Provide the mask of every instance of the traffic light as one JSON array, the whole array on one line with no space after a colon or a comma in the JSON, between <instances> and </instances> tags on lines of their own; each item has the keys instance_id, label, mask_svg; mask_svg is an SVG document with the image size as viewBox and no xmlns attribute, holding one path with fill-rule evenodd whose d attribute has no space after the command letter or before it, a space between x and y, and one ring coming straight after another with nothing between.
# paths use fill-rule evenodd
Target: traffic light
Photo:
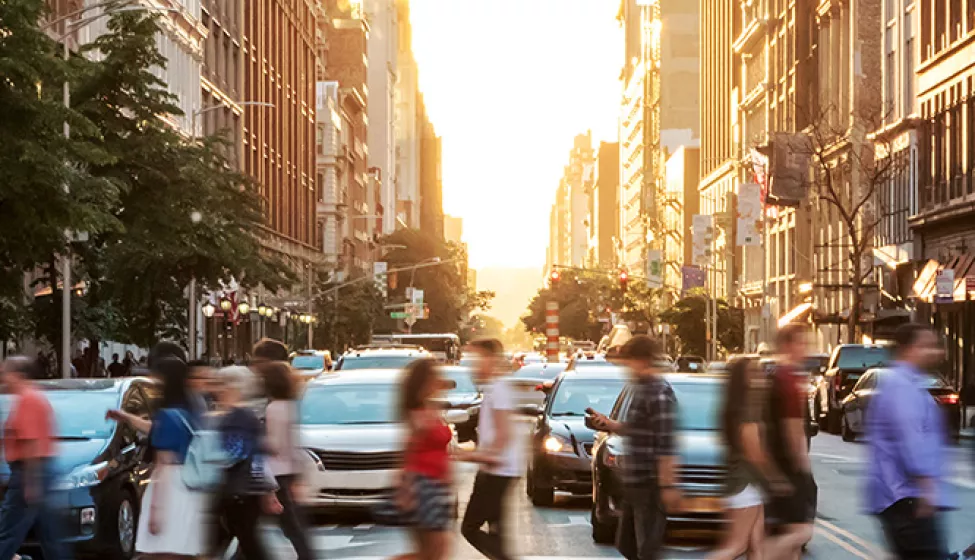
<instances>
[{"instance_id":1,"label":"traffic light","mask_svg":"<svg viewBox=\"0 0 975 560\"><path fill-rule=\"evenodd\" d=\"M549 278L550 282L550 287L553 288L557 287L560 281L561 277L560 273L557 269L553 269L550 274Z\"/></svg>"},{"instance_id":2,"label":"traffic light","mask_svg":"<svg viewBox=\"0 0 975 560\"><path fill-rule=\"evenodd\" d=\"M619 270L619 283L621 291L625 292L627 288L628 278L628 273L624 270Z\"/></svg>"}]
</instances>

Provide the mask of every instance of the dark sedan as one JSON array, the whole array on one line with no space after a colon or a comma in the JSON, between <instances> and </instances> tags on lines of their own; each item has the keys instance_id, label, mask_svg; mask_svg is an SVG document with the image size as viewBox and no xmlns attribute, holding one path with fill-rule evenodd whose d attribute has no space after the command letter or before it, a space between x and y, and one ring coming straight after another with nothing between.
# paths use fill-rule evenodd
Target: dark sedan
<instances>
[{"instance_id":1,"label":"dark sedan","mask_svg":"<svg viewBox=\"0 0 975 560\"><path fill-rule=\"evenodd\" d=\"M875 368L868 371L861 376L849 394L842 400L841 435L844 441L854 441L856 437L864 432L865 426L865 414L871 400L876 391L878 382L881 377L889 374L889 370L881 368ZM926 387L941 409L945 414L950 437L957 441L959 436L961 412L959 394L939 377L931 376L926 379Z\"/></svg>"},{"instance_id":2,"label":"dark sedan","mask_svg":"<svg viewBox=\"0 0 975 560\"><path fill-rule=\"evenodd\" d=\"M531 451L526 479L526 491L536 506L547 506L552 504L555 490L588 495L592 489L591 460L594 432L585 426L586 409L591 408L605 414L609 412L625 385L624 370L618 367L599 367L566 372L556 380L534 426L531 441Z\"/></svg>"},{"instance_id":3,"label":"dark sedan","mask_svg":"<svg viewBox=\"0 0 975 560\"><path fill-rule=\"evenodd\" d=\"M480 406L483 399L483 395L474 382L471 369L467 367L457 366L445 366L443 370L443 376L454 383L454 387L448 391L445 397L447 408L468 411L468 420L464 423L455 425L458 442L477 441L477 428Z\"/></svg>"},{"instance_id":4,"label":"dark sedan","mask_svg":"<svg viewBox=\"0 0 975 560\"><path fill-rule=\"evenodd\" d=\"M718 414L724 385L723 377L704 374L669 374L665 377L673 387L678 403L678 440L679 450L678 485L683 493L682 510L668 516L669 523L679 528L718 528L723 522L723 503L721 499L726 471ZM595 542L608 543L613 541L624 490L620 481L620 462L625 453L623 436L598 431L592 455L593 475L592 487L593 499L591 515L592 535ZM630 389L619 396L609 416L616 421L626 417L631 400Z\"/></svg>"},{"instance_id":5,"label":"dark sedan","mask_svg":"<svg viewBox=\"0 0 975 560\"><path fill-rule=\"evenodd\" d=\"M128 560L134 556L138 514L143 491L151 475L153 457L145 439L129 427L104 419L107 410L119 408L147 419L151 416L158 389L152 380L141 378L118 379L76 379L38 382L38 386L44 391L54 411L58 433L56 466L59 476L54 494L50 497L53 506L61 515L62 529L67 541L73 544L80 555L117 560ZM9 467L4 462L0 468L5 486L9 473ZM25 548L32 548L37 542L32 532L25 543ZM9 408L9 399L4 399L3 409Z\"/></svg>"}]
</instances>

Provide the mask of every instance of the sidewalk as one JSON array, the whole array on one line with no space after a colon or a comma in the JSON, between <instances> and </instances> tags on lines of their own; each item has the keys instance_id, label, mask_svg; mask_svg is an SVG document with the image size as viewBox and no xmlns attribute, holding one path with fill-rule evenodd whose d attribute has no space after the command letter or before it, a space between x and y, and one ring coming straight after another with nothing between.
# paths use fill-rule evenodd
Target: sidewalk
<instances>
[{"instance_id":1,"label":"sidewalk","mask_svg":"<svg viewBox=\"0 0 975 560\"><path fill-rule=\"evenodd\" d=\"M964 428L960 430L960 440L975 440L975 428L968 427L970 428Z\"/></svg>"}]
</instances>

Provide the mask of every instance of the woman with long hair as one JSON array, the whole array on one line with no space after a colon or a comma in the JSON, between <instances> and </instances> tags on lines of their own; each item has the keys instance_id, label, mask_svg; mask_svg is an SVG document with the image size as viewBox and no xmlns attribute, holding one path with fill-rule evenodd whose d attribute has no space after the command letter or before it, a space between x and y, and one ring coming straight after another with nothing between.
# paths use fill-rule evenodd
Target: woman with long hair
<instances>
[{"instance_id":1,"label":"woman with long hair","mask_svg":"<svg viewBox=\"0 0 975 560\"><path fill-rule=\"evenodd\" d=\"M414 553L399 556L400 559L440 560L448 558L451 520L455 517L454 500L450 480L449 447L452 437L451 428L444 422L440 410L432 400L447 386L434 359L423 359L412 363L407 369L401 387L401 413L407 428L405 458L396 500L410 527L415 549Z\"/></svg>"},{"instance_id":2,"label":"woman with long hair","mask_svg":"<svg viewBox=\"0 0 975 560\"><path fill-rule=\"evenodd\" d=\"M728 366L728 378L720 417L727 456L728 471L725 490L725 506L729 522L720 548L709 556L710 560L733 560L746 553L749 559L762 559L763 547L765 527L763 496L760 490L765 482L776 492L779 488L782 478L774 472L774 466L766 459L761 440L761 421L763 409L764 375L757 359L744 357L732 360Z\"/></svg>"},{"instance_id":3,"label":"woman with long hair","mask_svg":"<svg viewBox=\"0 0 975 560\"><path fill-rule=\"evenodd\" d=\"M149 427L149 442L154 451L155 463L152 478L143 498L136 540L136 551L146 558L173 560L197 557L205 553L206 494L189 489L182 480L180 470L193 436L191 429L198 426L201 420L190 405L189 378L187 364L177 357L167 357L154 364L154 372L162 379L162 402ZM110 417L125 421L116 415Z\"/></svg>"}]
</instances>

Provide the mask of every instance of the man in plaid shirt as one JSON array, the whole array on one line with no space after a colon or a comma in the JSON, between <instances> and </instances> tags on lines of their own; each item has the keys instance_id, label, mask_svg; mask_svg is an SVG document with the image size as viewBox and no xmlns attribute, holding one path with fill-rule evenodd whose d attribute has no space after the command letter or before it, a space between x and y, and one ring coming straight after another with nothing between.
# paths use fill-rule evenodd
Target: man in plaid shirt
<instances>
[{"instance_id":1,"label":"man in plaid shirt","mask_svg":"<svg viewBox=\"0 0 975 560\"><path fill-rule=\"evenodd\" d=\"M625 486L624 505L617 532L617 548L624 557L630 560L649 560L658 558L663 543L666 526L666 512L676 511L682 497L676 486L677 451L675 441L677 402L672 387L662 376L663 369L659 365L661 351L656 341L646 336L636 336L622 347L620 358L631 371L632 400L625 418L620 423L596 412L594 422L599 429L625 435L626 455L622 463L622 480Z\"/></svg>"}]
</instances>

